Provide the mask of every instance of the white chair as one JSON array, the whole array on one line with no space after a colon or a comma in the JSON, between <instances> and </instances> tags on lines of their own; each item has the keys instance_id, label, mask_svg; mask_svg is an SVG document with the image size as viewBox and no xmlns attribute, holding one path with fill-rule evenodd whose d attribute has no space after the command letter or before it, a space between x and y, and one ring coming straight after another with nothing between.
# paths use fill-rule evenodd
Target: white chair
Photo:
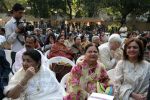
<instances>
[{"instance_id":1,"label":"white chair","mask_svg":"<svg viewBox=\"0 0 150 100\"><path fill-rule=\"evenodd\" d=\"M55 74L58 81L60 82L62 78L65 74L70 72L73 66L74 68L75 64L75 63L69 59L65 57L59 56L55 57L53 57L50 59L48 61L50 68ZM60 65L62 64L63 65L71 65L70 67L68 66L69 67L65 66L66 67L62 66L57 66L56 68L55 64L57 64L60 63ZM54 63L55 63L53 67L52 64Z\"/></svg>"},{"instance_id":2,"label":"white chair","mask_svg":"<svg viewBox=\"0 0 150 100\"><path fill-rule=\"evenodd\" d=\"M68 74L64 75L60 82L60 84L64 89L65 91L66 89L66 83L68 78L70 74L71 73L66 73ZM66 91L63 95L65 96L66 95Z\"/></svg>"},{"instance_id":3,"label":"white chair","mask_svg":"<svg viewBox=\"0 0 150 100\"><path fill-rule=\"evenodd\" d=\"M112 70L108 70L107 73L110 79L114 82L115 78L114 76L115 74L115 69L110 69Z\"/></svg>"},{"instance_id":4,"label":"white chair","mask_svg":"<svg viewBox=\"0 0 150 100\"><path fill-rule=\"evenodd\" d=\"M69 59L65 57L59 56L55 56L57 57L53 57L48 60L50 66L51 65L53 64L51 63L57 63L61 62L68 63L73 67L75 66L75 63Z\"/></svg>"},{"instance_id":5,"label":"white chair","mask_svg":"<svg viewBox=\"0 0 150 100\"><path fill-rule=\"evenodd\" d=\"M46 57L47 59L49 52L50 54L50 50L47 50L44 54Z\"/></svg>"},{"instance_id":6,"label":"white chair","mask_svg":"<svg viewBox=\"0 0 150 100\"><path fill-rule=\"evenodd\" d=\"M82 61L83 61L84 57L84 55L82 55L76 60L76 64Z\"/></svg>"},{"instance_id":7,"label":"white chair","mask_svg":"<svg viewBox=\"0 0 150 100\"><path fill-rule=\"evenodd\" d=\"M5 52L6 58L9 63L10 63L10 68L12 66L12 62L11 55L12 50L4 50Z\"/></svg>"}]
</instances>

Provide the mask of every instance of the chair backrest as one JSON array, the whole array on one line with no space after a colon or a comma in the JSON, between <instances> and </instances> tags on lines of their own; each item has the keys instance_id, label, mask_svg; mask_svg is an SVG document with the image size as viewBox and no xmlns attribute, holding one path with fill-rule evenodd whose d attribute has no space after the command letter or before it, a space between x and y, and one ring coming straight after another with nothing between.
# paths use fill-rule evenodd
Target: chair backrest
<instances>
[{"instance_id":1,"label":"chair backrest","mask_svg":"<svg viewBox=\"0 0 150 100\"><path fill-rule=\"evenodd\" d=\"M51 70L54 72L55 72L57 80L60 82L63 76L70 72L73 66L74 68L75 64L75 63L69 59L64 57L58 56L56 57L52 57L51 60L50 58L48 62Z\"/></svg>"},{"instance_id":2,"label":"chair backrest","mask_svg":"<svg viewBox=\"0 0 150 100\"><path fill-rule=\"evenodd\" d=\"M76 64L80 62L84 59L84 55L82 55L77 59Z\"/></svg>"},{"instance_id":3,"label":"chair backrest","mask_svg":"<svg viewBox=\"0 0 150 100\"><path fill-rule=\"evenodd\" d=\"M66 73L68 74L64 75L60 82L61 86L65 89L63 90L66 90L66 86L67 78L69 77L70 73Z\"/></svg>"},{"instance_id":4,"label":"chair backrest","mask_svg":"<svg viewBox=\"0 0 150 100\"><path fill-rule=\"evenodd\" d=\"M50 54L50 50L47 50L44 54L46 57L47 59L49 52Z\"/></svg>"},{"instance_id":5,"label":"chair backrest","mask_svg":"<svg viewBox=\"0 0 150 100\"><path fill-rule=\"evenodd\" d=\"M112 70L108 70L107 73L110 79L114 82L115 78L114 75L115 77L115 69L110 69Z\"/></svg>"},{"instance_id":6,"label":"chair backrest","mask_svg":"<svg viewBox=\"0 0 150 100\"><path fill-rule=\"evenodd\" d=\"M9 63L10 63L10 68L12 66L12 62L11 55L12 50L4 50L5 52L6 58Z\"/></svg>"},{"instance_id":7,"label":"chair backrest","mask_svg":"<svg viewBox=\"0 0 150 100\"><path fill-rule=\"evenodd\" d=\"M75 63L69 59L65 57L59 56L55 56L57 57L53 57L48 60L50 65L53 63L57 63L61 62L68 63L73 67L75 66Z\"/></svg>"}]
</instances>

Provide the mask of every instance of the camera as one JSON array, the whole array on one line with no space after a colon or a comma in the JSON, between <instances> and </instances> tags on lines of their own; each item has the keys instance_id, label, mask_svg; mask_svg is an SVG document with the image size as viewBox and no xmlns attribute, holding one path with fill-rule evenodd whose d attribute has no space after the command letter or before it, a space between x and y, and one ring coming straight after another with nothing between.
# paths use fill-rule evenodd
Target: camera
<instances>
[{"instance_id":1,"label":"camera","mask_svg":"<svg viewBox=\"0 0 150 100\"><path fill-rule=\"evenodd\" d=\"M24 36L28 35L29 31L30 31L30 32L34 30L34 26L30 23L27 22L26 25L23 23L19 23L17 27L18 27L18 29L22 30L18 33L25 35Z\"/></svg>"},{"instance_id":2,"label":"camera","mask_svg":"<svg viewBox=\"0 0 150 100\"><path fill-rule=\"evenodd\" d=\"M22 34L26 34L27 30L26 32L26 25L25 27L24 23L19 23L21 24L18 24L17 28L21 31L18 33Z\"/></svg>"}]
</instances>

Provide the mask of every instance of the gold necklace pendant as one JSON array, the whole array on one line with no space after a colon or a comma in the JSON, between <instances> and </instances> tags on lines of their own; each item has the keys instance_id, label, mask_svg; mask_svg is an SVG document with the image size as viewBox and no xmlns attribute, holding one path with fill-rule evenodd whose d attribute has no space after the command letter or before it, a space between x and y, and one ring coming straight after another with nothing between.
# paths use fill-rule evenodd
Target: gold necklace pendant
<instances>
[{"instance_id":1,"label":"gold necklace pendant","mask_svg":"<svg viewBox=\"0 0 150 100\"><path fill-rule=\"evenodd\" d=\"M37 88L37 91L40 91L39 85Z\"/></svg>"}]
</instances>

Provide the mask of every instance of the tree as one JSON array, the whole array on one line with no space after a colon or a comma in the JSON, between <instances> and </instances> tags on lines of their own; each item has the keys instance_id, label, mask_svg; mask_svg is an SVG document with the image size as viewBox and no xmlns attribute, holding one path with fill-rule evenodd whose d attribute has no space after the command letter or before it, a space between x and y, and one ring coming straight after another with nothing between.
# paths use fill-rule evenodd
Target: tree
<instances>
[{"instance_id":1,"label":"tree","mask_svg":"<svg viewBox=\"0 0 150 100\"><path fill-rule=\"evenodd\" d=\"M15 3L19 3L25 5L26 4L26 0L0 0L0 9L3 9L1 10L6 12L12 9L12 7Z\"/></svg>"},{"instance_id":2,"label":"tree","mask_svg":"<svg viewBox=\"0 0 150 100\"><path fill-rule=\"evenodd\" d=\"M6 11L8 11L8 7L7 7L5 2L3 1L5 0L0 0L0 10L1 12Z\"/></svg>"},{"instance_id":3,"label":"tree","mask_svg":"<svg viewBox=\"0 0 150 100\"><path fill-rule=\"evenodd\" d=\"M69 16L70 14L70 19L72 19L72 0L67 0L67 4L69 8L69 13L70 11Z\"/></svg>"},{"instance_id":4,"label":"tree","mask_svg":"<svg viewBox=\"0 0 150 100\"><path fill-rule=\"evenodd\" d=\"M86 13L86 16L89 17L96 17L98 13L97 13L101 7L102 7L101 2L100 0L81 0L81 2L84 6L83 5L83 9Z\"/></svg>"},{"instance_id":5,"label":"tree","mask_svg":"<svg viewBox=\"0 0 150 100\"><path fill-rule=\"evenodd\" d=\"M111 7L113 10L118 11L121 13L121 22L120 20L121 26L125 23L126 23L126 17L130 14L136 14L136 15L145 13L146 12L150 9L150 0L103 0L103 1L107 7Z\"/></svg>"},{"instance_id":6,"label":"tree","mask_svg":"<svg viewBox=\"0 0 150 100\"><path fill-rule=\"evenodd\" d=\"M46 18L49 16L48 11L49 9L48 4L48 0L29 0L27 1L29 5L31 8L32 13L35 17Z\"/></svg>"}]
</instances>

